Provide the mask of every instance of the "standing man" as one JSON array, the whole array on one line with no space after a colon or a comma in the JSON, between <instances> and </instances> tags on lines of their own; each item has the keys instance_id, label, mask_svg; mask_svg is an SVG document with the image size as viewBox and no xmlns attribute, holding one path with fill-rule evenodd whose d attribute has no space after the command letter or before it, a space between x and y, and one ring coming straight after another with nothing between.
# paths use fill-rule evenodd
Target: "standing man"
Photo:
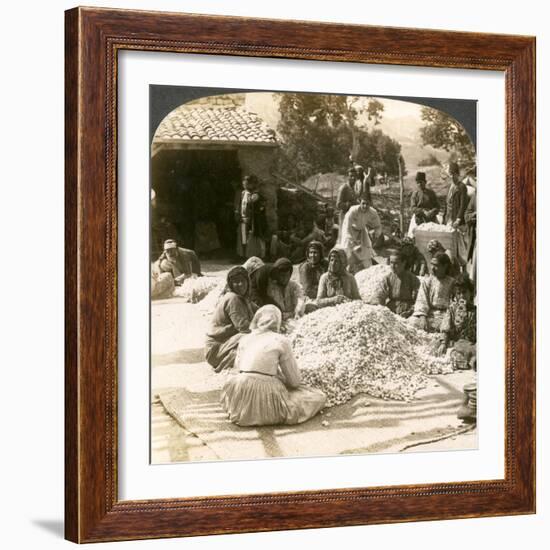
<instances>
[{"instance_id":1,"label":"standing man","mask_svg":"<svg viewBox=\"0 0 550 550\"><path fill-rule=\"evenodd\" d=\"M476 282L477 260L476 232L477 218L477 197L475 189L471 197L465 213L465 219L468 229L468 237L469 243L467 261L467 271L474 285Z\"/></svg>"},{"instance_id":2,"label":"standing man","mask_svg":"<svg viewBox=\"0 0 550 550\"><path fill-rule=\"evenodd\" d=\"M445 225L451 225L455 228L464 225L464 216L468 201L468 194L465 184L460 179L460 168L457 162L451 162L449 166L449 173L452 179L452 182L449 188L446 200L445 208L444 221Z\"/></svg>"},{"instance_id":3,"label":"standing man","mask_svg":"<svg viewBox=\"0 0 550 550\"><path fill-rule=\"evenodd\" d=\"M359 205L351 206L345 216L342 227L340 243L346 254L350 273L354 274L359 271L371 266L374 252L368 228L370 204L366 198L361 198Z\"/></svg>"},{"instance_id":4,"label":"standing man","mask_svg":"<svg viewBox=\"0 0 550 550\"><path fill-rule=\"evenodd\" d=\"M341 235L344 218L350 207L356 204L357 198L353 187L356 179L356 171L351 167L348 171L348 180L339 188L336 203L336 207L339 212L339 225L340 233Z\"/></svg>"},{"instance_id":5,"label":"standing man","mask_svg":"<svg viewBox=\"0 0 550 550\"><path fill-rule=\"evenodd\" d=\"M411 196L411 208L415 223L415 226L427 222L437 222L437 215L439 211L439 203L435 193L433 190L426 187L426 176L425 172L417 172L416 177L416 181L418 188Z\"/></svg>"},{"instance_id":6,"label":"standing man","mask_svg":"<svg viewBox=\"0 0 550 550\"><path fill-rule=\"evenodd\" d=\"M460 179L460 168L457 162L451 162L449 166L449 170L452 180L447 196L445 208L444 223L449 226L452 226L457 232L457 256L461 267L465 266L467 262L468 250L468 240L467 229L465 225L465 213L468 203L468 195L466 186Z\"/></svg>"}]
</instances>

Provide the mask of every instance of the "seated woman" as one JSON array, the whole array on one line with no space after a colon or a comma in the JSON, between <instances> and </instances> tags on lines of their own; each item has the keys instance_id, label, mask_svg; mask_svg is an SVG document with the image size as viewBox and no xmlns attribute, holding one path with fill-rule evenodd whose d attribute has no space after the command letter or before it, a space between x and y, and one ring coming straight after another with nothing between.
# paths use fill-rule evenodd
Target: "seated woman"
<instances>
[{"instance_id":1,"label":"seated woman","mask_svg":"<svg viewBox=\"0 0 550 550\"><path fill-rule=\"evenodd\" d=\"M439 350L440 354L446 353L447 348L452 347L463 368L475 366L476 356L477 326L477 314L476 307L473 302L474 286L467 273L462 273L457 278L454 287L454 291L447 311L442 321L440 329L441 333L441 344Z\"/></svg>"},{"instance_id":2,"label":"seated woman","mask_svg":"<svg viewBox=\"0 0 550 550\"><path fill-rule=\"evenodd\" d=\"M393 312L405 318L409 317L413 312L416 297L420 284L419 279L406 268L406 256L397 251L391 251L389 258L389 262L392 270L382 279L376 293L374 304L385 305Z\"/></svg>"},{"instance_id":3,"label":"seated woman","mask_svg":"<svg viewBox=\"0 0 550 550\"><path fill-rule=\"evenodd\" d=\"M287 258L281 258L272 264L266 264L255 271L251 281L252 293L252 299L259 307L270 304L276 306L281 310L284 322L301 314L304 303L303 291L300 285L291 279L293 269L292 264Z\"/></svg>"},{"instance_id":4,"label":"seated woman","mask_svg":"<svg viewBox=\"0 0 550 550\"><path fill-rule=\"evenodd\" d=\"M321 276L318 289L317 297L315 301L317 307L323 307L335 305L351 300L361 299L357 284L355 277L346 271L347 263L346 251L341 248L335 247L330 252L328 256L328 271Z\"/></svg>"},{"instance_id":5,"label":"seated woman","mask_svg":"<svg viewBox=\"0 0 550 550\"><path fill-rule=\"evenodd\" d=\"M288 338L279 333L282 321L281 311L273 305L266 305L257 311L250 326L251 333L243 337L239 344L235 364L240 373L230 377L222 389L221 404L232 422L240 426L254 426L302 423L316 415L326 403L326 396L322 391L301 385L300 373Z\"/></svg>"},{"instance_id":6,"label":"seated woman","mask_svg":"<svg viewBox=\"0 0 550 550\"><path fill-rule=\"evenodd\" d=\"M450 250L446 250L441 242L435 239L433 239L428 242L427 247L427 251L430 259L434 257L439 253L444 253L448 256L451 261L451 265L449 270L448 275L452 277L456 277L461 271L460 266L455 258L454 260Z\"/></svg>"},{"instance_id":7,"label":"seated woman","mask_svg":"<svg viewBox=\"0 0 550 550\"><path fill-rule=\"evenodd\" d=\"M229 270L227 277L227 286L216 306L205 343L206 361L214 368L216 372L233 367L238 344L243 335L249 332L250 323L257 308L249 298L250 281L247 271L243 266L236 266Z\"/></svg>"},{"instance_id":8,"label":"seated woman","mask_svg":"<svg viewBox=\"0 0 550 550\"><path fill-rule=\"evenodd\" d=\"M183 284L184 280L193 276L202 276L200 263L196 253L192 250L179 247L174 239L165 240L164 246L164 250L156 263L159 274L165 273L169 273L173 276L174 282L176 286Z\"/></svg>"},{"instance_id":9,"label":"seated woman","mask_svg":"<svg viewBox=\"0 0 550 550\"><path fill-rule=\"evenodd\" d=\"M451 261L448 255L444 253L438 253L431 260L432 275L422 279L416 300L412 317L408 319L415 327L431 332L439 332L444 315L448 308L453 291L455 279L448 275L451 265Z\"/></svg>"},{"instance_id":10,"label":"seated woman","mask_svg":"<svg viewBox=\"0 0 550 550\"><path fill-rule=\"evenodd\" d=\"M299 267L300 282L303 288L305 295L309 298L314 300L317 296L318 288L321 275L327 271L328 263L323 257L323 246L321 242L317 241L311 241L307 247L306 252L306 260Z\"/></svg>"}]
</instances>

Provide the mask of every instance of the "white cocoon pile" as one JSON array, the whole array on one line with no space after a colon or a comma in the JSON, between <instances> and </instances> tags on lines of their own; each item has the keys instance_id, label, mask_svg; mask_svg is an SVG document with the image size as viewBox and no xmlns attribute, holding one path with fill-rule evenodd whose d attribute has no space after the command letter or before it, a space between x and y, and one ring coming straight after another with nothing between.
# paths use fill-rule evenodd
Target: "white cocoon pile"
<instances>
[{"instance_id":1,"label":"white cocoon pile","mask_svg":"<svg viewBox=\"0 0 550 550\"><path fill-rule=\"evenodd\" d=\"M416 226L415 231L436 232L452 233L456 230L451 226L445 225L432 222L427 222Z\"/></svg>"},{"instance_id":2,"label":"white cocoon pile","mask_svg":"<svg viewBox=\"0 0 550 550\"><path fill-rule=\"evenodd\" d=\"M391 267L388 265L375 265L357 272L355 276L357 282L360 295L363 300L368 303L376 303L377 295L383 278L391 271Z\"/></svg>"},{"instance_id":3,"label":"white cocoon pile","mask_svg":"<svg viewBox=\"0 0 550 550\"><path fill-rule=\"evenodd\" d=\"M226 285L226 281L225 278L215 278L216 284L205 297L201 300L199 308L205 314L209 315L213 313L218 302Z\"/></svg>"},{"instance_id":4,"label":"white cocoon pile","mask_svg":"<svg viewBox=\"0 0 550 550\"><path fill-rule=\"evenodd\" d=\"M207 296L219 283L219 278L203 276L204 277L194 277L185 279L182 285L175 288L174 295L185 299L183 300L190 303L197 303Z\"/></svg>"},{"instance_id":5,"label":"white cocoon pile","mask_svg":"<svg viewBox=\"0 0 550 550\"><path fill-rule=\"evenodd\" d=\"M433 356L436 345L437 337L411 327L401 318L382 306L372 306L358 300L333 307L323 308L301 318L297 323L291 335L292 346L305 384L321 389L327 396L327 407L347 402L358 393L365 393L375 397L407 401L412 399L417 391L427 384L426 373L443 372L448 368L444 361Z\"/></svg>"}]
</instances>

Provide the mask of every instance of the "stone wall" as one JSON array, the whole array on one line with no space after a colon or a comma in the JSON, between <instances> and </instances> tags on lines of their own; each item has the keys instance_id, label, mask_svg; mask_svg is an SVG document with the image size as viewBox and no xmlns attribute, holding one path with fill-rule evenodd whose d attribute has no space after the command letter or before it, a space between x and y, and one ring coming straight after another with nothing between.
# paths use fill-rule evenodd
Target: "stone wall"
<instances>
[{"instance_id":1,"label":"stone wall","mask_svg":"<svg viewBox=\"0 0 550 550\"><path fill-rule=\"evenodd\" d=\"M278 185L272 174L273 174L276 150L274 148L260 147L241 147L238 151L239 161L243 176L251 174L255 174L261 180L261 194L266 198L266 215L268 227L270 232L276 231L278 227L277 204L277 191Z\"/></svg>"}]
</instances>

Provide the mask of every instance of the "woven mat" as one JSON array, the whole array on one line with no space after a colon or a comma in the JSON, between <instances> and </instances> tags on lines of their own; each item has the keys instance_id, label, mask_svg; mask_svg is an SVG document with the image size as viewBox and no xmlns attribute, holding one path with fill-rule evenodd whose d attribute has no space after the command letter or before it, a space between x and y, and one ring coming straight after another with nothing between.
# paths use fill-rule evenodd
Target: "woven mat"
<instances>
[{"instance_id":1,"label":"woven mat","mask_svg":"<svg viewBox=\"0 0 550 550\"><path fill-rule=\"evenodd\" d=\"M340 454L353 454L397 452L412 444L450 435L460 430L462 424L455 416L463 395L440 377L431 379L429 386L418 394L418 399L410 403L382 400L360 395L346 404L328 409L302 425L274 427L240 427L231 423L220 405L220 380L212 384L211 389L203 388L199 391L186 388L164 390L159 393L160 401L166 410L177 422L207 445L220 460L307 456L332 456Z\"/></svg>"}]
</instances>

